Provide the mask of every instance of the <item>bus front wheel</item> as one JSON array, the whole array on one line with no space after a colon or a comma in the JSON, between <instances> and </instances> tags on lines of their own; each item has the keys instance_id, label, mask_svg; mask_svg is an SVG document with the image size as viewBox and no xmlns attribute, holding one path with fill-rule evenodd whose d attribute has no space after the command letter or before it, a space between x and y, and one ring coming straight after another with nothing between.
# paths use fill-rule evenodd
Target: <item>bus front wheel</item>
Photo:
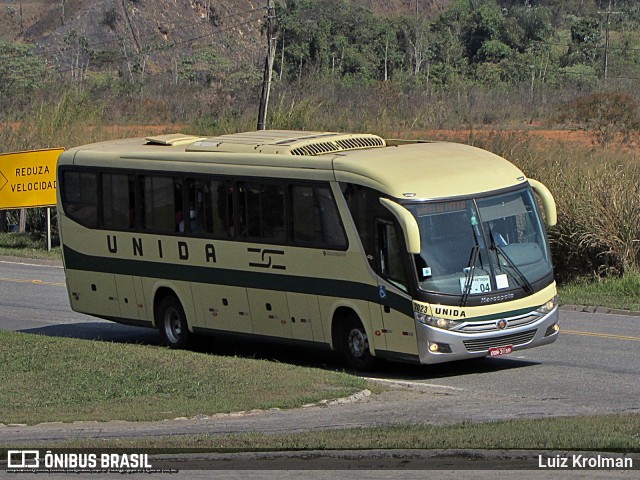
<instances>
[{"instance_id":1,"label":"bus front wheel","mask_svg":"<svg viewBox=\"0 0 640 480\"><path fill-rule=\"evenodd\" d=\"M171 348L177 349L186 347L189 341L189 332L185 313L179 300L172 296L167 296L159 303L157 313L157 325L164 344Z\"/></svg>"},{"instance_id":2,"label":"bus front wheel","mask_svg":"<svg viewBox=\"0 0 640 480\"><path fill-rule=\"evenodd\" d=\"M370 352L368 336L361 322L356 316L352 314L346 320L343 327L342 336L342 349L348 364L356 370L360 370L364 371L372 369L375 359Z\"/></svg>"}]
</instances>

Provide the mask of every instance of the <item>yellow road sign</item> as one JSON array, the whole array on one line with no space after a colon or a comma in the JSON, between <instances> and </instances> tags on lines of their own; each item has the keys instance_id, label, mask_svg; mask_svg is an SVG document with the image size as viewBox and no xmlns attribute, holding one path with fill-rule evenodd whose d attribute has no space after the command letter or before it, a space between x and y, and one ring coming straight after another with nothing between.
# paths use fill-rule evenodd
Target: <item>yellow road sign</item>
<instances>
[{"instance_id":1,"label":"yellow road sign","mask_svg":"<svg viewBox=\"0 0 640 480\"><path fill-rule=\"evenodd\" d=\"M15 208L49 206L56 204L56 169L57 159L64 149L44 149L39 150L15 153L0 154L0 209L11 209Z\"/></svg>"}]
</instances>

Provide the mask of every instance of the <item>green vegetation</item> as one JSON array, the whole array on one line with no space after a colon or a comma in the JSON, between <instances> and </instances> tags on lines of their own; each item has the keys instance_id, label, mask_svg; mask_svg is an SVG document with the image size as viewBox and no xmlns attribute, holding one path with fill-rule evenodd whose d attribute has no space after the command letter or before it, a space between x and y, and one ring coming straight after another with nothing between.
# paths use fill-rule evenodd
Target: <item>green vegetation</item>
<instances>
[{"instance_id":1,"label":"green vegetation","mask_svg":"<svg viewBox=\"0 0 640 480\"><path fill-rule=\"evenodd\" d=\"M47 73L46 64L44 60L36 55L32 46L15 43L10 43L0 38L0 77L2 80L0 83L0 96L5 97L10 97L17 94L19 95L30 94L41 84L42 78Z\"/></svg>"},{"instance_id":2,"label":"green vegetation","mask_svg":"<svg viewBox=\"0 0 640 480\"><path fill-rule=\"evenodd\" d=\"M41 259L52 260L61 260L61 252L60 247L56 247L49 251L46 250L46 240L39 235L34 235L26 233L19 233L0 233L0 256L13 256L17 257Z\"/></svg>"},{"instance_id":3,"label":"green vegetation","mask_svg":"<svg viewBox=\"0 0 640 480\"><path fill-rule=\"evenodd\" d=\"M243 410L298 407L304 404L348 396L367 387L365 380L347 374L251 359L215 356L189 351L177 351L158 347L95 342L0 331L0 377L4 380L0 393L0 423L38 423L47 421L110 420L149 421L203 414L208 415Z\"/></svg>"},{"instance_id":4,"label":"green vegetation","mask_svg":"<svg viewBox=\"0 0 640 480\"><path fill-rule=\"evenodd\" d=\"M182 436L105 440L90 439L66 441L55 445L60 448L140 448L183 449L202 451L207 449L242 450L307 450L354 449L518 449L601 451L631 453L640 452L640 414L622 414L590 417L566 417L502 421L487 423L466 422L448 426L402 426L356 429L344 429L325 431L311 431L302 433L272 434L252 433L236 435L212 435Z\"/></svg>"},{"instance_id":5,"label":"green vegetation","mask_svg":"<svg viewBox=\"0 0 640 480\"><path fill-rule=\"evenodd\" d=\"M580 279L590 281L640 272L640 166L636 145L640 138L640 95L636 85L640 74L640 4L632 0L617 0L614 14L605 15L609 2L592 0L540 0L525 2L510 0L452 0L432 9L429 2L417 2L418 8L384 14L363 7L364 2L340 0L277 2L275 69L267 124L270 128L370 132L387 137L429 138L434 129L466 129L474 132L462 140L453 133L439 138L474 144L503 156L549 186L558 201L559 225L550 231L556 275L562 285ZM146 37L135 53L103 43L91 44L78 29L70 29L64 37L64 49L52 60L25 44L0 42L0 94L0 142L4 151L75 145L128 136L158 132L150 126L161 124L165 130L209 135L254 129L262 74L254 61L239 64L234 58L241 48L231 36L223 48L201 43L175 42L167 30L166 38ZM594 148L543 142L512 130L526 124L528 128L569 128L589 131ZM28 211L27 230L42 237L42 212ZM105 11L100 28L114 29L121 18L112 8ZM17 222L17 212L0 213L0 231ZM221 12L209 11L211 25L228 27Z\"/></svg>"},{"instance_id":6,"label":"green vegetation","mask_svg":"<svg viewBox=\"0 0 640 480\"><path fill-rule=\"evenodd\" d=\"M589 280L583 279L576 280L560 287L560 304L570 305L598 306L633 311L640 311L640 274L635 273L627 273L621 277Z\"/></svg>"}]
</instances>

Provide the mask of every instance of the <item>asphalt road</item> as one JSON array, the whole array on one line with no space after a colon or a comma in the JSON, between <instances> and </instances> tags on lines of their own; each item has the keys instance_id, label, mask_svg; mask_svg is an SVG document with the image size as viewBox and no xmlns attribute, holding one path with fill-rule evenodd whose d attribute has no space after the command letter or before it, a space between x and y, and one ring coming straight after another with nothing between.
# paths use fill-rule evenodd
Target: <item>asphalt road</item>
<instances>
[{"instance_id":1,"label":"asphalt road","mask_svg":"<svg viewBox=\"0 0 640 480\"><path fill-rule=\"evenodd\" d=\"M22 444L37 440L52 441L67 438L121 438L152 435L207 434L259 431L267 433L404 424L438 424L518 418L601 414L619 412L640 412L640 348L639 316L609 315L565 311L561 313L561 335L556 344L520 352L505 357L422 367L387 363L371 377L394 387L390 391L350 403L325 405L286 411L251 412L235 415L200 416L193 419L135 423L128 422L56 424L0 427L0 445ZM28 333L108 341L157 344L160 338L154 330L123 326L70 312L62 269L56 265L17 263L10 259L0 259L0 328ZM210 351L221 354L254 356L303 365L341 369L340 361L328 353L286 349L259 344L239 344L217 340Z\"/></svg>"}]
</instances>

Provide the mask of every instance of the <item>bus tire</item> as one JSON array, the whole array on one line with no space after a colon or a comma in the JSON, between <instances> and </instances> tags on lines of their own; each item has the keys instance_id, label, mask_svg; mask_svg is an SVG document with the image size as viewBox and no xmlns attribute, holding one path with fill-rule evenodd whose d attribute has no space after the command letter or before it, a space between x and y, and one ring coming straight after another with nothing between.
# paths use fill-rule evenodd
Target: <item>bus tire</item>
<instances>
[{"instance_id":1,"label":"bus tire","mask_svg":"<svg viewBox=\"0 0 640 480\"><path fill-rule=\"evenodd\" d=\"M372 369L376 359L371 355L369 342L367 334L359 318L355 314L351 314L345 319L342 330L342 343L341 347L348 365L357 371L367 371Z\"/></svg>"},{"instance_id":2,"label":"bus tire","mask_svg":"<svg viewBox=\"0 0 640 480\"><path fill-rule=\"evenodd\" d=\"M163 343L170 348L177 349L186 348L190 340L190 334L185 313L180 301L174 296L168 296L160 301L156 314L156 321Z\"/></svg>"}]
</instances>

